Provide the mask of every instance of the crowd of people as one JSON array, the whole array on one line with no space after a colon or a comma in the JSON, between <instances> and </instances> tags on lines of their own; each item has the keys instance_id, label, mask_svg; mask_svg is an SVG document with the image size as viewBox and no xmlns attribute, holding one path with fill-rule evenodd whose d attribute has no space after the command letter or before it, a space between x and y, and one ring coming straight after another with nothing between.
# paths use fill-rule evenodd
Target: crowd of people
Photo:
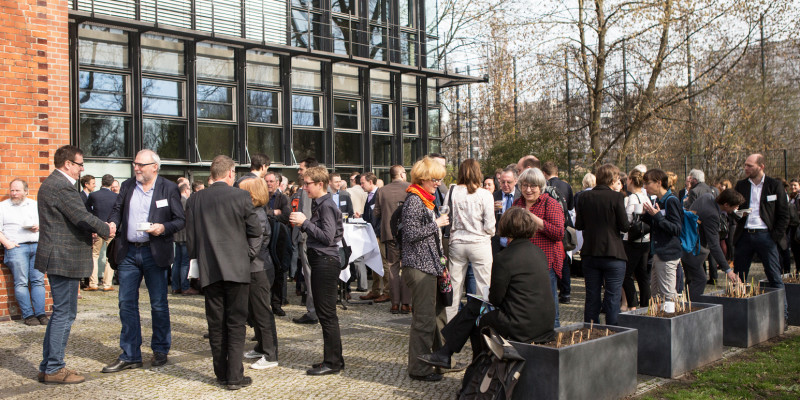
<instances>
[{"instance_id":1,"label":"crowd of people","mask_svg":"<svg viewBox=\"0 0 800 400\"><path fill-rule=\"evenodd\" d=\"M690 171L684 191L675 192L675 174L639 165L627 174L608 163L585 176L577 193L559 177L555 163L530 156L485 176L478 161L470 158L458 165L454 184L443 185L447 162L441 154L430 154L417 161L408 173L402 165L391 166L388 185L371 172L341 176L308 157L299 163L297 186L269 167L270 159L261 153L251 156L250 172L237 178L234 161L225 155L213 158L208 182L171 181L159 175L161 160L153 150L141 150L133 161L134 177L121 182L106 174L96 192L94 176L83 175L83 152L75 146L62 146L54 155L55 171L41 184L36 201L29 198L25 179L11 180L8 200L0 202L0 240L5 248L5 262L14 274L16 296L26 325L47 325L38 379L47 384L81 383L85 377L65 366L64 353L84 277L86 291L114 291L113 278L119 281L120 355L101 370L106 374L143 367L139 290L143 279L148 290L152 323L151 366L166 365L171 345L169 294L204 295L214 373L219 383L233 390L249 385L253 379L244 375L243 359L254 359L253 370L278 366L278 334L274 317L286 316L288 284L293 281L306 311L291 320L298 324L321 324L324 345L322 359L306 371L309 376L336 374L345 368L336 304L342 289L349 300L351 288L366 293L359 298L388 304L391 314L411 314L407 373L413 380L436 381L455 368L451 358L471 339L475 358L483 347L479 332L487 326L510 340L538 343L551 341L560 324L559 305L571 302L570 272L579 257L586 288L583 321L615 325L620 312L647 306L652 296L674 301L683 290L696 299L721 269L731 281L747 280L752 257L758 253L771 287L783 287L781 275L800 254L797 238L800 180L783 183L764 174L764 157L755 153L744 161L744 178L733 185L727 179L709 187L701 170ZM378 238L384 274L372 273L372 286L363 256L350 261L342 227L349 217L363 220ZM700 220L697 247L688 250L681 242L685 212L695 213ZM53 303L52 316L46 316L44 274L49 278ZM251 351L244 348L247 324L254 328L256 345ZM351 268L351 281L340 283L340 270Z\"/></svg>"}]
</instances>

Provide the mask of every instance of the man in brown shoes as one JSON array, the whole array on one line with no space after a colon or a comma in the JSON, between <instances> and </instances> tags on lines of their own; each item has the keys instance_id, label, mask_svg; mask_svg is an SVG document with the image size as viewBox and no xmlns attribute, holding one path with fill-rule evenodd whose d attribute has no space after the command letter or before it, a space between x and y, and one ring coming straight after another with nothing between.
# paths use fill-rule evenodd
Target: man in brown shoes
<instances>
[{"instance_id":1,"label":"man in brown shoes","mask_svg":"<svg viewBox=\"0 0 800 400\"><path fill-rule=\"evenodd\" d=\"M62 368L56 372L52 374L39 373L39 381L48 384L76 384L85 382L85 377L82 376L73 371L66 368Z\"/></svg>"}]
</instances>

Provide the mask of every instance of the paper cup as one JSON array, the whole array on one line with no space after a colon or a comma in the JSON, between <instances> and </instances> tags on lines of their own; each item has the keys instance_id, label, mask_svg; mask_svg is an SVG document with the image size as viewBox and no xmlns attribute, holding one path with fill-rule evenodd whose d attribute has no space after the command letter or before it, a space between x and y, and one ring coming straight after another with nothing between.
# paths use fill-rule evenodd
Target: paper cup
<instances>
[{"instance_id":1,"label":"paper cup","mask_svg":"<svg viewBox=\"0 0 800 400\"><path fill-rule=\"evenodd\" d=\"M137 223L136 228L139 231L145 231L151 228L152 224L153 223L145 222L140 222L142 223Z\"/></svg>"},{"instance_id":2,"label":"paper cup","mask_svg":"<svg viewBox=\"0 0 800 400\"><path fill-rule=\"evenodd\" d=\"M675 303L671 301L668 301L663 303L663 311L666 313L674 313L675 311Z\"/></svg>"}]
</instances>

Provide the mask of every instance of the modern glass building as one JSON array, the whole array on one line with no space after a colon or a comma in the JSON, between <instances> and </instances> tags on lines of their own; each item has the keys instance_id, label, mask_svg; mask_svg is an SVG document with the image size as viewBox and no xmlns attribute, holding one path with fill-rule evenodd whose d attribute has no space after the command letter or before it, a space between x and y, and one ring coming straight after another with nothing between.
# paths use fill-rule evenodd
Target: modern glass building
<instances>
[{"instance_id":1,"label":"modern glass building","mask_svg":"<svg viewBox=\"0 0 800 400\"><path fill-rule=\"evenodd\" d=\"M439 88L476 80L470 77L445 73L440 62L436 0L69 0L70 73L70 141L85 150L86 173L100 175L108 172L118 177L131 176L130 162L138 150L149 147L159 153L163 161L162 176L202 179L208 175L208 163L218 154L230 155L245 170L251 153L269 154L274 168L290 174L299 161L311 155L339 172L371 170L384 175L392 164L410 165L423 154L441 149Z\"/></svg>"}]
</instances>

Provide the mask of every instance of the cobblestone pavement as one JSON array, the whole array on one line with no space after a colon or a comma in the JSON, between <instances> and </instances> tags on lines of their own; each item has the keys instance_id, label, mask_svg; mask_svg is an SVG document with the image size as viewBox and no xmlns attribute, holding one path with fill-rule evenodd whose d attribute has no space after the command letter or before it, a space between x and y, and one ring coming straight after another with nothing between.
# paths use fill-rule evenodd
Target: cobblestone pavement
<instances>
[{"instance_id":1,"label":"cobblestone pavement","mask_svg":"<svg viewBox=\"0 0 800 400\"><path fill-rule=\"evenodd\" d=\"M253 378L253 385L235 392L228 391L215 384L208 342L201 337L207 331L202 296L169 295L173 342L168 365L154 368L150 366L149 337L151 333L147 289L140 290L142 316L144 368L109 374L99 373L102 367L116 359L120 352L118 345L120 325L118 315L117 292L84 292L70 338L66 356L67 366L85 375L87 382L77 385L42 385L35 380L41 356L45 326L28 327L17 321L0 324L0 398L40 398L185 399L258 398L281 399L451 399L459 388L463 372L446 374L442 381L434 383L409 380L406 370L408 332L411 316L390 314L388 303L369 305L352 305L346 310L338 309L342 332L346 370L338 376L310 377L304 374L311 364L321 360L323 344L320 326L294 325L290 318L300 316L304 310L296 296L290 296L290 305L286 306L287 317L276 317L279 340L279 367L258 371L246 368L245 374ZM584 287L582 278L572 280L572 303L561 307L562 324L581 321L583 313ZM639 375L640 393L669 380ZM472 357L469 345L456 357L457 361L466 364ZM726 348L726 357L741 350ZM756 280L764 274L754 270ZM252 348L254 342L247 342L246 349ZM248 337L252 337L252 329L248 328Z\"/></svg>"}]
</instances>

